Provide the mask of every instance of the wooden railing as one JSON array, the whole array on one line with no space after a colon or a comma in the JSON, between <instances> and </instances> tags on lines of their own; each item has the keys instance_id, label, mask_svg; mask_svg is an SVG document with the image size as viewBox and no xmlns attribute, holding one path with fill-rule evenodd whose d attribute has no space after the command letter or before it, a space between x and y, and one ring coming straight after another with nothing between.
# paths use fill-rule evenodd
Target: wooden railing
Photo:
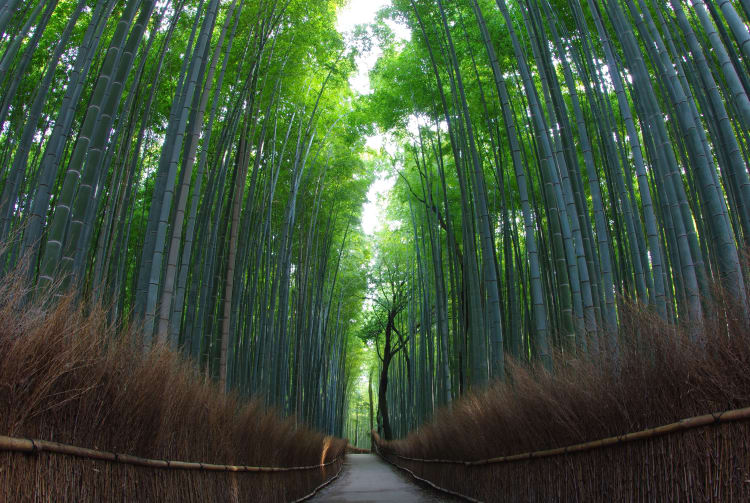
<instances>
[{"instance_id":1,"label":"wooden railing","mask_svg":"<svg viewBox=\"0 0 750 503\"><path fill-rule=\"evenodd\" d=\"M46 452L66 455L95 460L99 460L152 468L188 470L199 470L223 472L283 472L319 469L331 465L339 460L340 456L326 463L316 465L289 467L276 467L214 464L209 463L151 459L124 454L115 453L79 447L45 440L37 440L4 436L0 435L0 450L5 451L32 453Z\"/></svg>"}]
</instances>

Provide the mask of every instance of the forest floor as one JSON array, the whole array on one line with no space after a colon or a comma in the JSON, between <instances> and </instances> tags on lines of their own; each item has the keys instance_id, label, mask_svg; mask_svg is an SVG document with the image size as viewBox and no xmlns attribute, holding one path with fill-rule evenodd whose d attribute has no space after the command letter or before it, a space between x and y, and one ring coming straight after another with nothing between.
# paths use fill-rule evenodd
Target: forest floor
<instances>
[{"instance_id":1,"label":"forest floor","mask_svg":"<svg viewBox=\"0 0 750 503\"><path fill-rule=\"evenodd\" d=\"M433 490L422 487L413 482L409 477L383 461L380 457L370 454L348 454L342 473L339 479L318 494L313 501L324 503L364 502L371 503L383 502L398 503L438 503L459 501Z\"/></svg>"}]
</instances>

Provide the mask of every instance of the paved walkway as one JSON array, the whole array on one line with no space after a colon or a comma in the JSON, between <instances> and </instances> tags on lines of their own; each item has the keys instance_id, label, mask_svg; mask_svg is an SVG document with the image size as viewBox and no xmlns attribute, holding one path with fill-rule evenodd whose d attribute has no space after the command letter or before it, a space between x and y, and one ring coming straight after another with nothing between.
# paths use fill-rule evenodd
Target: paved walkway
<instances>
[{"instance_id":1,"label":"paved walkway","mask_svg":"<svg viewBox=\"0 0 750 503\"><path fill-rule=\"evenodd\" d=\"M349 502L368 503L388 502L393 503L431 503L457 501L432 490L423 488L418 485L406 474L391 466L375 455L369 454L348 454L341 476L329 486L322 490L312 501L318 502L339 503Z\"/></svg>"}]
</instances>

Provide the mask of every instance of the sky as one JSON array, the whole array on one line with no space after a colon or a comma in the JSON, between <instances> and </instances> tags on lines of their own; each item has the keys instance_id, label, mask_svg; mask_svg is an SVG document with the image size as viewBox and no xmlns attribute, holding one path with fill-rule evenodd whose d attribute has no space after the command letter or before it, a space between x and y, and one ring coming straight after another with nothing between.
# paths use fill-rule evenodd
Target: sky
<instances>
[{"instance_id":1,"label":"sky","mask_svg":"<svg viewBox=\"0 0 750 503\"><path fill-rule=\"evenodd\" d=\"M385 207L387 203L387 197L395 182L395 177L387 174L382 174L373 182L367 195L368 199L363 208L362 219L362 228L366 234L371 235L381 228L385 219ZM373 23L379 10L390 5L390 0L350 0L348 4L340 10L337 25L338 31L344 34L353 30L357 25ZM374 66L381 53L379 46L373 45L373 50L357 58L357 73L350 81L353 89L362 94L367 94L371 92L368 73ZM378 134L367 138L367 145L376 150L384 147L389 151L395 147L384 134ZM408 39L410 35L408 28L394 23L388 23L399 41Z\"/></svg>"},{"instance_id":2,"label":"sky","mask_svg":"<svg viewBox=\"0 0 750 503\"><path fill-rule=\"evenodd\" d=\"M390 0L351 0L339 11L337 26L338 31L342 33L351 32L357 25L373 23L379 10L392 4ZM350 81L355 91L366 94L371 91L369 84L368 71L372 69L381 53L379 47L373 45L373 50L359 57L357 62L358 66L358 74ZM386 22L393 31L397 40L409 39L410 34L408 28L393 22Z\"/></svg>"}]
</instances>

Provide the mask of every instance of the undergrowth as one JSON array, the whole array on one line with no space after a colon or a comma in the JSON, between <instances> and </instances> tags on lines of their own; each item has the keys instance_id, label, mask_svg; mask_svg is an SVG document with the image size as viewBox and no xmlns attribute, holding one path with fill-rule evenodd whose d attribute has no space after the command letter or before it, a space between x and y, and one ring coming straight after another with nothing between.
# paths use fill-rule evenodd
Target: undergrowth
<instances>
[{"instance_id":1,"label":"undergrowth","mask_svg":"<svg viewBox=\"0 0 750 503\"><path fill-rule=\"evenodd\" d=\"M70 296L54 300L50 297L28 302L34 296L24 288L23 274L19 273L0 282L0 435L50 440L83 447L150 458L248 466L309 466L331 461L344 452L346 442L304 429L267 411L257 402L245 403L236 396L226 394L173 351L160 346L145 352L139 344L136 330L108 326L105 310L96 307L84 309ZM0 501L97 501L115 499L122 501L288 501L306 494L338 470L338 463L324 469L266 474L247 473L235 474L158 470L50 454L28 455L0 451L0 471L4 480L0 492Z\"/></svg>"},{"instance_id":2,"label":"undergrowth","mask_svg":"<svg viewBox=\"0 0 750 503\"><path fill-rule=\"evenodd\" d=\"M400 440L382 443L386 450L410 457L432 459L475 460L562 447L668 424L689 417L750 406L750 333L747 313L735 300L717 294L711 309L705 309L710 316L702 325L677 327L667 324L650 311L631 305L620 307L621 324L618 353L609 351L572 358L559 354L555 356L551 372L509 361L507 379L464 397L436 415L433 421Z\"/></svg>"}]
</instances>

